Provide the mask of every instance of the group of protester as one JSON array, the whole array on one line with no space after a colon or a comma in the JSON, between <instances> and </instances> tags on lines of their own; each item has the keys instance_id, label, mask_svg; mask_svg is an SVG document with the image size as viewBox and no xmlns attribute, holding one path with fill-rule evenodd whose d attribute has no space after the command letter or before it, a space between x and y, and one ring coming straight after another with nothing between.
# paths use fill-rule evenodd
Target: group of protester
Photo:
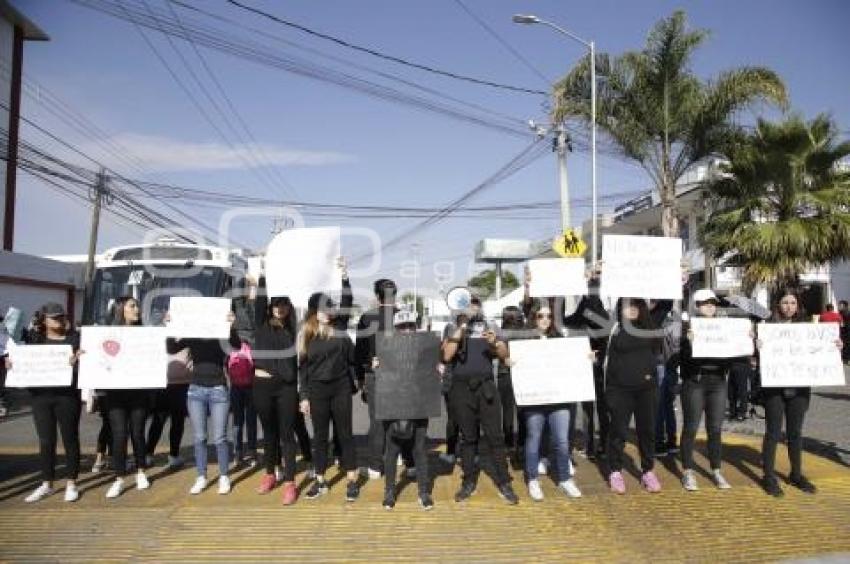
<instances>
[{"instance_id":1,"label":"group of protester","mask_svg":"<svg viewBox=\"0 0 850 564\"><path fill-rule=\"evenodd\" d=\"M331 426L340 469L347 475L345 499L353 503L361 494L352 428L353 396L359 392L369 408L367 477L385 480L384 508L392 509L396 502L397 459L401 456L411 477L416 477L420 506L433 509L427 457L427 419L382 421L376 417L375 398L381 363L375 333L402 334L416 331L416 315L396 307L397 285L385 278L374 283L377 306L360 317L356 341L347 332L353 295L342 260L343 286L339 305L324 293L312 294L300 323L288 296L266 296L262 279L252 298L234 302L229 342L205 339L167 339L166 348L172 358L165 390L99 390L87 399L104 417L93 472L103 471L108 451L115 478L105 496L119 498L132 471L139 491L151 487L146 472L167 419L171 420L168 467L181 467L180 447L186 415L192 427L197 478L189 491L193 496L206 490L208 443L216 445L219 495L230 493L230 449L227 436L229 414L234 414L237 462L257 463L257 416L262 424L263 465L257 493L267 494L280 484L283 505L295 504L299 494L295 483L297 442L310 468L306 498L315 499L327 493ZM663 487L654 469L656 456L681 453L684 489L698 490L693 453L696 435L704 413L712 481L718 489L731 488L721 469L722 424L726 406L729 375L746 368L757 373L757 357L741 359L695 358L688 316L676 313L672 303L621 297L609 312L598 295L598 271L589 272L589 294L581 298L574 312L566 316L563 298L525 298L519 307L505 308L500 328L484 319L478 297L446 328L434 370L441 375L448 416L447 451L440 458L454 464L456 455L461 459L462 479L454 501L463 502L475 493L482 463L478 455L487 452L499 495L510 504L518 503L508 465L508 448L523 462L528 494L536 502L544 499L540 476L550 472L566 497L580 497L571 456L578 406L570 403L516 406L511 383L511 341L586 336L591 346L596 399L580 405L585 418L587 456L605 459L611 491L625 494L624 451L631 420L635 421L642 487L653 494ZM34 503L54 493L58 426L66 450L66 502L79 499L81 391L77 389L77 364L83 352L60 304L44 305L28 344L68 344L72 349L73 382L68 387L30 388L33 418L38 437L42 482L25 500ZM807 494L817 490L802 472L802 430L811 388L757 388L767 421L762 450L763 488L774 497L783 495L775 470L775 454L784 419L791 467L790 483ZM807 320L794 291L777 294L771 323L794 323ZM123 326L142 325L138 300L125 296L112 303L112 324ZM719 298L708 289L694 292L689 316L716 317ZM684 425L678 445L673 401L680 386ZM306 433L305 416L312 421L313 439ZM127 462L128 438L133 448L133 463Z\"/></svg>"}]
</instances>

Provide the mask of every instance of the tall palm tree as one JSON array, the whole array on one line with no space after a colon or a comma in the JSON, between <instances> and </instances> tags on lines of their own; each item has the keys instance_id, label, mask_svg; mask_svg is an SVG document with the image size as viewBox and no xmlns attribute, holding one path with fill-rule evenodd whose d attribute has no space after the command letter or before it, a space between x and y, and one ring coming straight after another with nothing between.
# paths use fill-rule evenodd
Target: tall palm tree
<instances>
[{"instance_id":1,"label":"tall palm tree","mask_svg":"<svg viewBox=\"0 0 850 564\"><path fill-rule=\"evenodd\" d=\"M739 264L744 270L744 288L750 290L759 283L777 290L784 286L796 286L801 273L834 260L850 258L850 160L850 141L839 142L837 126L827 115L820 115L807 123L797 115L775 124L760 119L755 130L727 148L728 164L721 166L724 174L705 184L714 208L703 228L702 236L705 249L715 257L727 257L727 264Z\"/></svg>"},{"instance_id":2,"label":"tall palm tree","mask_svg":"<svg viewBox=\"0 0 850 564\"><path fill-rule=\"evenodd\" d=\"M615 57L603 53L596 56L598 124L627 158L636 161L650 176L659 194L662 207L662 229L665 236L678 236L675 190L678 181L692 165L714 154L734 129L731 119L737 112L757 102L772 102L784 107L787 101L785 88L780 78L773 71L759 67L746 67L727 71L708 81L701 81L690 69L691 57L708 35L705 30L687 30L685 13L677 10L669 17L658 22L649 34L644 48ZM552 117L558 122L571 118L589 121L591 116L589 59L588 55L555 86L555 105Z\"/></svg>"}]
</instances>

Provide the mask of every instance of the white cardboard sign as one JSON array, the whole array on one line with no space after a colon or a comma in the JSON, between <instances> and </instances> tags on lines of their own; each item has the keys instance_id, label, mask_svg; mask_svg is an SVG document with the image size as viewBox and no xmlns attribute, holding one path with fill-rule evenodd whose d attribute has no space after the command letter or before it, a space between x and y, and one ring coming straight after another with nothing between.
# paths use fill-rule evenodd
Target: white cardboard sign
<instances>
[{"instance_id":1,"label":"white cardboard sign","mask_svg":"<svg viewBox=\"0 0 850 564\"><path fill-rule=\"evenodd\" d=\"M305 307L311 294L318 292L330 293L339 291L342 285L341 272L337 265L338 259L341 255L340 228L335 227L284 230L273 239L266 250L265 267L267 289L269 297L288 296L296 307Z\"/></svg>"},{"instance_id":2,"label":"white cardboard sign","mask_svg":"<svg viewBox=\"0 0 850 564\"><path fill-rule=\"evenodd\" d=\"M85 352L80 356L79 373L79 389L132 389L165 388L167 383L168 356L166 352L167 329L162 327L102 326L81 327L81 350Z\"/></svg>"},{"instance_id":3,"label":"white cardboard sign","mask_svg":"<svg viewBox=\"0 0 850 564\"><path fill-rule=\"evenodd\" d=\"M529 273L531 277L529 288L529 296L534 297L563 296L573 296L584 295L588 294L587 281L585 275L585 261L580 258L563 258L559 259L535 259L528 262Z\"/></svg>"},{"instance_id":4,"label":"white cardboard sign","mask_svg":"<svg viewBox=\"0 0 850 564\"><path fill-rule=\"evenodd\" d=\"M602 266L600 294L612 298L625 297L682 300L682 240L677 238L617 235L603 235Z\"/></svg>"},{"instance_id":5,"label":"white cardboard sign","mask_svg":"<svg viewBox=\"0 0 850 564\"><path fill-rule=\"evenodd\" d=\"M70 359L73 353L71 345L16 345L10 340L8 350L12 366L6 377L6 386L13 388L46 387L56 387L71 386L73 377L73 368L70 363Z\"/></svg>"},{"instance_id":6,"label":"white cardboard sign","mask_svg":"<svg viewBox=\"0 0 850 564\"><path fill-rule=\"evenodd\" d=\"M167 333L169 337L179 338L224 339L229 338L231 325L227 318L231 310L231 300L224 298L192 297L181 297L175 296L170 299L169 311L170 321L167 327Z\"/></svg>"},{"instance_id":7,"label":"white cardboard sign","mask_svg":"<svg viewBox=\"0 0 850 564\"><path fill-rule=\"evenodd\" d=\"M840 352L835 342L839 339L839 325L832 323L765 323L758 325L758 337L760 342L761 376L761 386L766 387L794 387L843 386L845 382L844 370Z\"/></svg>"},{"instance_id":8,"label":"white cardboard sign","mask_svg":"<svg viewBox=\"0 0 850 564\"><path fill-rule=\"evenodd\" d=\"M590 345L588 337L535 339L510 341L511 375L516 403L522 406L578 402L595 400L595 393Z\"/></svg>"},{"instance_id":9,"label":"white cardboard sign","mask_svg":"<svg viewBox=\"0 0 850 564\"><path fill-rule=\"evenodd\" d=\"M754 352L754 345L752 333L752 323L746 318L708 318L692 317L690 323L690 328L693 333L692 354L694 358L731 358L752 356Z\"/></svg>"}]
</instances>

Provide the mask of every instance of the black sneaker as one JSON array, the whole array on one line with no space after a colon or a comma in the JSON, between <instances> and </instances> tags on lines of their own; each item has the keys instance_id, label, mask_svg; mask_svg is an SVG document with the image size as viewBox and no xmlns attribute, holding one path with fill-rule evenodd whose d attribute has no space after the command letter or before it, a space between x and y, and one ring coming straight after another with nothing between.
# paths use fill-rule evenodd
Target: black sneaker
<instances>
[{"instance_id":1,"label":"black sneaker","mask_svg":"<svg viewBox=\"0 0 850 564\"><path fill-rule=\"evenodd\" d=\"M765 477L762 482L762 485L765 492L774 497L779 498L784 496L784 493L781 488L776 478L770 477L772 478Z\"/></svg>"},{"instance_id":2,"label":"black sneaker","mask_svg":"<svg viewBox=\"0 0 850 564\"><path fill-rule=\"evenodd\" d=\"M457 492L454 497L456 502L461 502L465 501L471 497L475 493L476 489L476 484L473 482L465 482Z\"/></svg>"},{"instance_id":3,"label":"black sneaker","mask_svg":"<svg viewBox=\"0 0 850 564\"><path fill-rule=\"evenodd\" d=\"M429 493L424 493L419 496L419 503L423 510L428 511L432 510L434 507L434 501Z\"/></svg>"},{"instance_id":4,"label":"black sneaker","mask_svg":"<svg viewBox=\"0 0 850 564\"><path fill-rule=\"evenodd\" d=\"M674 443L673 444L669 444L667 447L667 453L669 456L673 456L677 455L680 451L679 447Z\"/></svg>"},{"instance_id":5,"label":"black sneaker","mask_svg":"<svg viewBox=\"0 0 850 564\"><path fill-rule=\"evenodd\" d=\"M346 502L352 502L356 501L359 496L360 492L360 485L355 481L349 481L346 490Z\"/></svg>"},{"instance_id":6,"label":"black sneaker","mask_svg":"<svg viewBox=\"0 0 850 564\"><path fill-rule=\"evenodd\" d=\"M314 481L313 483L304 496L308 499L315 499L321 496L326 494L328 491L328 485L324 482Z\"/></svg>"},{"instance_id":7,"label":"black sneaker","mask_svg":"<svg viewBox=\"0 0 850 564\"><path fill-rule=\"evenodd\" d=\"M810 494L815 494L817 491L817 487L804 476L800 475L802 476L796 477L790 477L790 484L796 487L805 493Z\"/></svg>"},{"instance_id":8,"label":"black sneaker","mask_svg":"<svg viewBox=\"0 0 850 564\"><path fill-rule=\"evenodd\" d=\"M498 491L500 497L505 500L508 504L512 505L516 505L519 503L519 499L512 487L510 483L507 483L499 486Z\"/></svg>"},{"instance_id":9,"label":"black sneaker","mask_svg":"<svg viewBox=\"0 0 850 564\"><path fill-rule=\"evenodd\" d=\"M396 502L395 496L393 491L386 491L385 494L384 499L382 504L384 509L388 510L392 510L395 506Z\"/></svg>"},{"instance_id":10,"label":"black sneaker","mask_svg":"<svg viewBox=\"0 0 850 564\"><path fill-rule=\"evenodd\" d=\"M663 443L656 443L655 448L655 458L662 458L668 455L667 446Z\"/></svg>"}]
</instances>

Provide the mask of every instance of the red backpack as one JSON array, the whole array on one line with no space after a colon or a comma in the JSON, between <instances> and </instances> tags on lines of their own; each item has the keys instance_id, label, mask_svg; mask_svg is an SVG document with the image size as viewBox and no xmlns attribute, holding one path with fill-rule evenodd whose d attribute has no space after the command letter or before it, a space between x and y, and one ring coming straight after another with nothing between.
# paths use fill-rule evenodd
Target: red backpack
<instances>
[{"instance_id":1,"label":"red backpack","mask_svg":"<svg viewBox=\"0 0 850 564\"><path fill-rule=\"evenodd\" d=\"M241 348L230 353L227 363L228 372L230 376L230 381L232 386L238 388L247 388L253 386L254 372L254 363L252 357L252 349L248 343L242 342Z\"/></svg>"}]
</instances>

